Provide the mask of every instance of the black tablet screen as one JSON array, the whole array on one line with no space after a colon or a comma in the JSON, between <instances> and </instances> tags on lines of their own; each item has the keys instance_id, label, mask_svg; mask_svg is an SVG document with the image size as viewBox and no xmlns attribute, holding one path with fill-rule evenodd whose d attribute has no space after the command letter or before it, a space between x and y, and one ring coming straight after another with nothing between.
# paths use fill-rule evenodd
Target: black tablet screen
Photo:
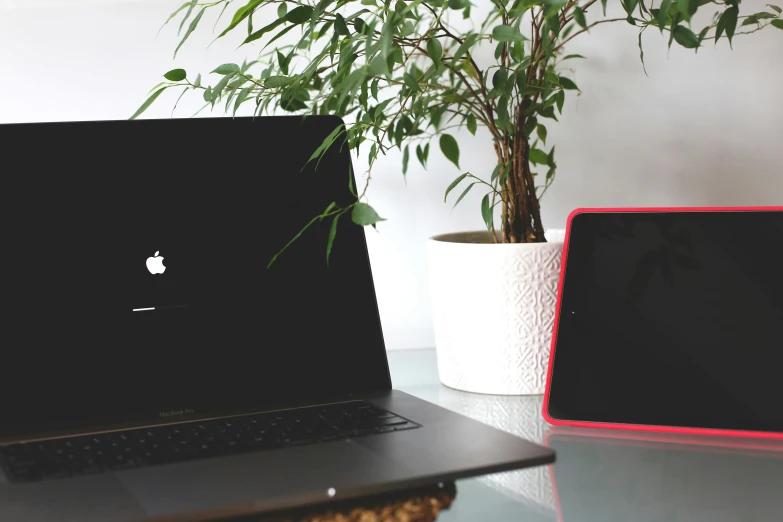
<instances>
[{"instance_id":1,"label":"black tablet screen","mask_svg":"<svg viewBox=\"0 0 783 522\"><path fill-rule=\"evenodd\" d=\"M676 212L583 212L572 218L548 406L551 417L561 420L759 431L783 431L783 212L770 211Z\"/></svg>"}]
</instances>

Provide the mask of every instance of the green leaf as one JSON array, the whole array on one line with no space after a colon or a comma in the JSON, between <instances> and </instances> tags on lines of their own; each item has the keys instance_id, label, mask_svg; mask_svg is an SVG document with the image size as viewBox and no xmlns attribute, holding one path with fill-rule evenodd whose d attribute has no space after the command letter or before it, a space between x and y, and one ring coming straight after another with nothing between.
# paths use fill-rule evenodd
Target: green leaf
<instances>
[{"instance_id":1,"label":"green leaf","mask_svg":"<svg viewBox=\"0 0 783 522\"><path fill-rule=\"evenodd\" d=\"M368 67L368 76L377 76L384 75L388 70L386 61L380 54L375 56ZM374 96L377 101L377 84L375 84Z\"/></svg>"},{"instance_id":2,"label":"green leaf","mask_svg":"<svg viewBox=\"0 0 783 522\"><path fill-rule=\"evenodd\" d=\"M669 11L671 4L671 0L662 0L660 6L656 19L661 32L662 34L669 16Z\"/></svg>"},{"instance_id":3,"label":"green leaf","mask_svg":"<svg viewBox=\"0 0 783 522\"><path fill-rule=\"evenodd\" d=\"M555 94L557 108L559 113L562 114L562 109L564 104L565 98L565 92L562 90Z\"/></svg>"},{"instance_id":4,"label":"green leaf","mask_svg":"<svg viewBox=\"0 0 783 522\"><path fill-rule=\"evenodd\" d=\"M701 43L704 39L711 28L712 27L708 26L704 28L703 27L702 31L698 34L699 44L701 47Z\"/></svg>"},{"instance_id":5,"label":"green leaf","mask_svg":"<svg viewBox=\"0 0 783 522\"><path fill-rule=\"evenodd\" d=\"M439 141L441 149L446 158L456 165L459 169L459 149L458 144L455 138L448 134L442 134Z\"/></svg>"},{"instance_id":6,"label":"green leaf","mask_svg":"<svg viewBox=\"0 0 783 522\"><path fill-rule=\"evenodd\" d=\"M426 0L414 0L414 1L408 4L402 9L401 14L405 15L406 14L412 11Z\"/></svg>"},{"instance_id":7,"label":"green leaf","mask_svg":"<svg viewBox=\"0 0 783 522\"><path fill-rule=\"evenodd\" d=\"M541 150L536 148L531 148L529 158L531 163L538 165L546 165L548 162L548 157L547 153Z\"/></svg>"},{"instance_id":8,"label":"green leaf","mask_svg":"<svg viewBox=\"0 0 783 522\"><path fill-rule=\"evenodd\" d=\"M369 205L362 202L355 203L352 213L352 220L355 224L363 226L373 225L386 219L380 217L374 209Z\"/></svg>"},{"instance_id":9,"label":"green leaf","mask_svg":"<svg viewBox=\"0 0 783 522\"><path fill-rule=\"evenodd\" d=\"M575 6L573 16L574 20L576 21L578 25L587 30L587 24L585 16L583 10L579 6Z\"/></svg>"},{"instance_id":10,"label":"green leaf","mask_svg":"<svg viewBox=\"0 0 783 522\"><path fill-rule=\"evenodd\" d=\"M291 11L286 14L285 20L293 24L298 25L310 20L311 16L313 12L313 7L302 5L295 8Z\"/></svg>"},{"instance_id":11,"label":"green leaf","mask_svg":"<svg viewBox=\"0 0 783 522\"><path fill-rule=\"evenodd\" d=\"M523 129L525 136L530 137L532 133L536 128L537 124L537 117L531 116L526 119Z\"/></svg>"},{"instance_id":12,"label":"green leaf","mask_svg":"<svg viewBox=\"0 0 783 522\"><path fill-rule=\"evenodd\" d=\"M284 23L284 19L278 19L248 36L244 41L243 44L246 44L259 39L266 33L271 31L280 25ZM285 3L280 5L286 5Z\"/></svg>"},{"instance_id":13,"label":"green leaf","mask_svg":"<svg viewBox=\"0 0 783 522\"><path fill-rule=\"evenodd\" d=\"M492 82L493 88L499 91L505 91L506 86L507 82L507 78L505 70L503 67L497 69L493 75Z\"/></svg>"},{"instance_id":14,"label":"green leaf","mask_svg":"<svg viewBox=\"0 0 783 522\"><path fill-rule=\"evenodd\" d=\"M422 166L422 167L426 169L426 165L427 159L425 153L425 149L424 149L419 145L417 145L416 150L416 154L419 161ZM427 150L429 146L429 144L428 143L427 146Z\"/></svg>"},{"instance_id":15,"label":"green leaf","mask_svg":"<svg viewBox=\"0 0 783 522\"><path fill-rule=\"evenodd\" d=\"M494 55L495 60L499 60L502 56L503 52L506 48L506 42L498 42L498 43L495 50Z\"/></svg>"},{"instance_id":16,"label":"green leaf","mask_svg":"<svg viewBox=\"0 0 783 522\"><path fill-rule=\"evenodd\" d=\"M500 174L502 168L505 168L505 163L498 163L493 170L491 177L491 182L494 182Z\"/></svg>"},{"instance_id":17,"label":"green leaf","mask_svg":"<svg viewBox=\"0 0 783 522\"><path fill-rule=\"evenodd\" d=\"M276 52L278 64L280 70L284 75L288 75L289 71L288 66L290 62L292 55L288 57L284 56L278 49Z\"/></svg>"},{"instance_id":18,"label":"green leaf","mask_svg":"<svg viewBox=\"0 0 783 522\"><path fill-rule=\"evenodd\" d=\"M403 80L405 84L410 90L415 92L419 90L417 78L411 74L406 71L403 75Z\"/></svg>"},{"instance_id":19,"label":"green leaf","mask_svg":"<svg viewBox=\"0 0 783 522\"><path fill-rule=\"evenodd\" d=\"M668 49L671 49L671 46L674 40L674 35L675 31L674 30L681 20L681 14L678 13L673 16L672 23L672 29L670 32L668 43Z\"/></svg>"},{"instance_id":20,"label":"green leaf","mask_svg":"<svg viewBox=\"0 0 783 522\"><path fill-rule=\"evenodd\" d=\"M506 25L499 25L493 28L492 35L493 39L500 42L510 42L519 41L523 40L523 36L518 28Z\"/></svg>"},{"instance_id":21,"label":"green leaf","mask_svg":"<svg viewBox=\"0 0 783 522\"><path fill-rule=\"evenodd\" d=\"M743 26L747 25L758 24L760 20L765 19L774 19L779 17L771 13L765 12L760 12L749 16L745 19L741 25Z\"/></svg>"},{"instance_id":22,"label":"green leaf","mask_svg":"<svg viewBox=\"0 0 783 522\"><path fill-rule=\"evenodd\" d=\"M506 96L501 96L498 100L497 104L496 113L496 122L499 128L506 130L506 129L510 129L510 117L508 111L508 102Z\"/></svg>"},{"instance_id":23,"label":"green leaf","mask_svg":"<svg viewBox=\"0 0 783 522\"><path fill-rule=\"evenodd\" d=\"M686 21L690 22L692 15L695 14L698 8L698 0L677 0L677 9L683 16Z\"/></svg>"},{"instance_id":24,"label":"green leaf","mask_svg":"<svg viewBox=\"0 0 783 522\"><path fill-rule=\"evenodd\" d=\"M279 88L287 86L291 84L295 81L295 78L288 77L282 76L271 76L264 81L264 85L269 88Z\"/></svg>"},{"instance_id":25,"label":"green leaf","mask_svg":"<svg viewBox=\"0 0 783 522\"><path fill-rule=\"evenodd\" d=\"M563 8L568 2L568 0L543 0L543 4L545 7L545 17L550 18L558 14L559 10Z\"/></svg>"},{"instance_id":26,"label":"green leaf","mask_svg":"<svg viewBox=\"0 0 783 522\"><path fill-rule=\"evenodd\" d=\"M690 49L699 47L699 41L697 35L692 31L686 27L679 24L674 30L674 39L682 46Z\"/></svg>"},{"instance_id":27,"label":"green leaf","mask_svg":"<svg viewBox=\"0 0 783 522\"><path fill-rule=\"evenodd\" d=\"M201 9L194 19L191 22L184 36L177 46L174 53L174 57L176 58L177 53L182 46L188 38L196 28L198 24L206 9L206 7Z\"/></svg>"},{"instance_id":28,"label":"green leaf","mask_svg":"<svg viewBox=\"0 0 783 522\"><path fill-rule=\"evenodd\" d=\"M201 74L199 73L193 83L194 87L199 88L201 87Z\"/></svg>"},{"instance_id":29,"label":"green leaf","mask_svg":"<svg viewBox=\"0 0 783 522\"><path fill-rule=\"evenodd\" d=\"M481 209L482 217L488 230L493 230L493 214L490 199L490 195L486 194L482 200Z\"/></svg>"},{"instance_id":30,"label":"green leaf","mask_svg":"<svg viewBox=\"0 0 783 522\"><path fill-rule=\"evenodd\" d=\"M767 4L768 8L769 7L775 11L779 14L781 14L783 13L783 9L780 7L776 5L771 4Z\"/></svg>"},{"instance_id":31,"label":"green leaf","mask_svg":"<svg viewBox=\"0 0 783 522\"><path fill-rule=\"evenodd\" d=\"M551 31L555 36L559 36L561 27L560 19L556 12L555 15L546 18L547 25L548 25Z\"/></svg>"},{"instance_id":32,"label":"green leaf","mask_svg":"<svg viewBox=\"0 0 783 522\"><path fill-rule=\"evenodd\" d=\"M731 47L732 45L732 40L736 29L739 10L736 5L726 10L726 14L727 18L725 26L726 35L728 39Z\"/></svg>"},{"instance_id":33,"label":"green leaf","mask_svg":"<svg viewBox=\"0 0 783 522\"><path fill-rule=\"evenodd\" d=\"M470 6L470 1L468 0L448 0L448 4L450 8L455 10L464 9Z\"/></svg>"},{"instance_id":34,"label":"green leaf","mask_svg":"<svg viewBox=\"0 0 783 522\"><path fill-rule=\"evenodd\" d=\"M345 20L343 16L338 13L335 18L334 27L335 25L335 30L338 34L346 36L350 34L350 32L348 28Z\"/></svg>"},{"instance_id":35,"label":"green leaf","mask_svg":"<svg viewBox=\"0 0 783 522\"><path fill-rule=\"evenodd\" d=\"M185 22L188 20L191 15L194 8L197 4L199 0L190 0L188 3L188 9L182 19L177 31L178 36L181 32ZM174 17L179 10L185 6L182 6L170 16L170 19Z\"/></svg>"},{"instance_id":36,"label":"green leaf","mask_svg":"<svg viewBox=\"0 0 783 522\"><path fill-rule=\"evenodd\" d=\"M244 6L238 9L229 25L218 37L219 38L223 36L233 29L253 12L256 8L263 0L249 0L249 2Z\"/></svg>"},{"instance_id":37,"label":"green leaf","mask_svg":"<svg viewBox=\"0 0 783 522\"><path fill-rule=\"evenodd\" d=\"M286 2L282 2L278 8L277 10L278 18L284 18L287 13L287 4Z\"/></svg>"},{"instance_id":38,"label":"green leaf","mask_svg":"<svg viewBox=\"0 0 783 522\"><path fill-rule=\"evenodd\" d=\"M476 117L473 113L469 113L466 119L466 124L467 128L471 134L475 136L477 129L477 121Z\"/></svg>"},{"instance_id":39,"label":"green leaf","mask_svg":"<svg viewBox=\"0 0 783 522\"><path fill-rule=\"evenodd\" d=\"M235 76L234 72L224 76L215 86L212 90L213 101L219 98L223 90L231 79Z\"/></svg>"},{"instance_id":40,"label":"green leaf","mask_svg":"<svg viewBox=\"0 0 783 522\"><path fill-rule=\"evenodd\" d=\"M338 220L341 214L339 213L334 216L331 224L327 241L326 250L326 261L328 267L333 246L337 231Z\"/></svg>"},{"instance_id":41,"label":"green leaf","mask_svg":"<svg viewBox=\"0 0 783 522\"><path fill-rule=\"evenodd\" d=\"M773 20L771 23L771 25L779 29L783 30L783 20L778 20Z\"/></svg>"},{"instance_id":42,"label":"green leaf","mask_svg":"<svg viewBox=\"0 0 783 522\"><path fill-rule=\"evenodd\" d=\"M371 82L370 89L371 94L373 98L377 101L378 101L378 88L379 82L377 78Z\"/></svg>"},{"instance_id":43,"label":"green leaf","mask_svg":"<svg viewBox=\"0 0 783 522\"><path fill-rule=\"evenodd\" d=\"M737 6L731 6L724 11L719 20L716 29L715 43L717 44L717 42L721 35L725 32L731 47L731 39L732 39L736 28L739 10Z\"/></svg>"},{"instance_id":44,"label":"green leaf","mask_svg":"<svg viewBox=\"0 0 783 522\"><path fill-rule=\"evenodd\" d=\"M168 80L173 82L177 82L181 81L185 79L187 75L185 69L173 69L164 74L164 78Z\"/></svg>"},{"instance_id":45,"label":"green leaf","mask_svg":"<svg viewBox=\"0 0 783 522\"><path fill-rule=\"evenodd\" d=\"M233 73L238 73L240 69L238 65L231 63L227 63L217 67L217 68L212 71L212 73L216 73L218 74L225 75Z\"/></svg>"},{"instance_id":46,"label":"green leaf","mask_svg":"<svg viewBox=\"0 0 783 522\"><path fill-rule=\"evenodd\" d=\"M547 165L552 169L556 168L556 165L554 161L555 149L554 145L547 156Z\"/></svg>"},{"instance_id":47,"label":"green leaf","mask_svg":"<svg viewBox=\"0 0 783 522\"><path fill-rule=\"evenodd\" d=\"M566 77L560 76L559 78L559 82L561 86L565 89L572 90L579 90L577 85L570 79Z\"/></svg>"},{"instance_id":48,"label":"green leaf","mask_svg":"<svg viewBox=\"0 0 783 522\"><path fill-rule=\"evenodd\" d=\"M452 208L455 208L462 200L472 188L475 185L479 183L477 182L473 182L463 191L457 199Z\"/></svg>"},{"instance_id":49,"label":"green leaf","mask_svg":"<svg viewBox=\"0 0 783 522\"><path fill-rule=\"evenodd\" d=\"M453 61L455 62L459 60L476 44L479 39L479 34L469 34L463 41L457 49L453 56Z\"/></svg>"},{"instance_id":50,"label":"green leaf","mask_svg":"<svg viewBox=\"0 0 783 522\"><path fill-rule=\"evenodd\" d=\"M607 2L607 0L601 0L603 12L603 15L606 16Z\"/></svg>"},{"instance_id":51,"label":"green leaf","mask_svg":"<svg viewBox=\"0 0 783 522\"><path fill-rule=\"evenodd\" d=\"M638 45L640 52L640 60L642 64L645 75L648 76L646 69L646 66L644 60L644 55L642 37L642 33L644 32L644 28L638 33ZM704 36L700 36L698 39L697 46L700 45L701 40Z\"/></svg>"},{"instance_id":52,"label":"green leaf","mask_svg":"<svg viewBox=\"0 0 783 522\"><path fill-rule=\"evenodd\" d=\"M546 144L547 134L547 130L545 126L540 124L538 124L536 128L538 136L544 144Z\"/></svg>"},{"instance_id":53,"label":"green leaf","mask_svg":"<svg viewBox=\"0 0 783 522\"><path fill-rule=\"evenodd\" d=\"M469 173L464 173L456 178L448 187L445 192L444 199L444 204L447 200L447 198L450 192L462 181L467 177Z\"/></svg>"},{"instance_id":54,"label":"green leaf","mask_svg":"<svg viewBox=\"0 0 783 522\"><path fill-rule=\"evenodd\" d=\"M395 22L397 19L397 14L389 14L381 30L381 34L378 45L380 51L380 55L385 59L387 58L391 49L394 39Z\"/></svg>"},{"instance_id":55,"label":"green leaf","mask_svg":"<svg viewBox=\"0 0 783 522\"><path fill-rule=\"evenodd\" d=\"M540 116L553 119L558 122L555 112L555 108L552 106L548 107L544 107L539 110L538 113ZM564 91L558 91L558 95L562 93L564 96Z\"/></svg>"},{"instance_id":56,"label":"green leaf","mask_svg":"<svg viewBox=\"0 0 783 522\"><path fill-rule=\"evenodd\" d=\"M308 163L314 159L319 156L330 147L335 140L341 133L345 131L344 125L339 125L329 134L319 146L312 154L308 160Z\"/></svg>"},{"instance_id":57,"label":"green leaf","mask_svg":"<svg viewBox=\"0 0 783 522\"><path fill-rule=\"evenodd\" d=\"M248 97L253 87L245 87L236 98L233 111L233 116L236 117L237 111L241 105Z\"/></svg>"},{"instance_id":58,"label":"green leaf","mask_svg":"<svg viewBox=\"0 0 783 522\"><path fill-rule=\"evenodd\" d=\"M442 45L437 38L430 38L427 43L427 52L430 58L432 59L436 66L439 66L440 64L443 52Z\"/></svg>"},{"instance_id":59,"label":"green leaf","mask_svg":"<svg viewBox=\"0 0 783 522\"><path fill-rule=\"evenodd\" d=\"M139 108L130 118L130 120L134 120L146 110L160 95L164 91L169 87L162 87L153 93Z\"/></svg>"},{"instance_id":60,"label":"green leaf","mask_svg":"<svg viewBox=\"0 0 783 522\"><path fill-rule=\"evenodd\" d=\"M192 11L193 7L197 2L198 0L192 1L194 0L188 0L184 3L172 13L170 15L161 27L158 34L160 33L160 31L184 9L188 7L190 8L189 11ZM182 19L181 26L186 19L186 17Z\"/></svg>"},{"instance_id":61,"label":"green leaf","mask_svg":"<svg viewBox=\"0 0 783 522\"><path fill-rule=\"evenodd\" d=\"M586 57L582 55L578 54L571 54L562 58L563 62L564 60L573 59L586 59Z\"/></svg>"},{"instance_id":62,"label":"green leaf","mask_svg":"<svg viewBox=\"0 0 783 522\"><path fill-rule=\"evenodd\" d=\"M404 149L403 156L403 175L407 174L409 159L409 145L406 145Z\"/></svg>"},{"instance_id":63,"label":"green leaf","mask_svg":"<svg viewBox=\"0 0 783 522\"><path fill-rule=\"evenodd\" d=\"M525 50L524 43L520 41L521 42L515 42L511 47L510 55L515 62L520 62L524 59L525 55Z\"/></svg>"}]
</instances>

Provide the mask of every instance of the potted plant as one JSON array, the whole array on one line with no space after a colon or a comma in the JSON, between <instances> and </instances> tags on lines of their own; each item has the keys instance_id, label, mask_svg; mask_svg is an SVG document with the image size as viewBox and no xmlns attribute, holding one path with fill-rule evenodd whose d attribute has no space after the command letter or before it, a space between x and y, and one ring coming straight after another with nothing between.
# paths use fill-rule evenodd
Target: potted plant
<instances>
[{"instance_id":1,"label":"potted plant","mask_svg":"<svg viewBox=\"0 0 783 522\"><path fill-rule=\"evenodd\" d=\"M470 391L507 394L542 393L549 350L562 243L556 232L546 230L540 214L540 200L556 176L555 146L547 141L547 126L557 121L569 93L579 89L563 66L584 57L566 53L569 42L608 23L628 24L639 33L638 45L643 67L642 33L648 30L660 32L663 45L677 45L694 50L771 26L783 29L780 6L768 5L760 13L741 13L739 0L621 0L607 12L607 0L493 0L473 4L468 0L220 0L202 3L187 0L168 20L179 18L182 37L177 50L187 41L209 9L230 12L218 37L239 33L252 60L218 65L207 80L178 68L170 71L132 118L142 114L164 91L199 92L207 105L235 114L245 104L251 104L256 115L280 110L304 115L337 114L346 121L313 154L313 159L335 143L345 143L358 155L364 155L368 165L354 203L347 207L329 206L313 222L349 215L357 225L374 225L383 219L367 202L367 190L375 163L391 149L402 150L402 174L415 159L426 167L431 151L437 148L459 169L461 149L452 129L463 128L473 134L483 131L498 160L484 172L463 172L444 184L446 199L456 206L470 190L484 190L480 211L487 230L433 237L429 245L429 263L440 376L443 384ZM708 9L713 17L696 28L696 13ZM328 257L337 227L329 228Z\"/></svg>"}]
</instances>

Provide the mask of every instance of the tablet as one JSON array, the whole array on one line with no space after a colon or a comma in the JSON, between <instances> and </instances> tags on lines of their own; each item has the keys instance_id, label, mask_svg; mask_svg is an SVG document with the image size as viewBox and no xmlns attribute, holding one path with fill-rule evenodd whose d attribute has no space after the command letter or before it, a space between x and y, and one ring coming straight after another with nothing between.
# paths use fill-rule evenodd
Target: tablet
<instances>
[{"instance_id":1,"label":"tablet","mask_svg":"<svg viewBox=\"0 0 783 522\"><path fill-rule=\"evenodd\" d=\"M553 425L772 438L783 438L783 207L755 208L579 209L569 216L566 235L557 309L544 403L544 418Z\"/></svg>"}]
</instances>

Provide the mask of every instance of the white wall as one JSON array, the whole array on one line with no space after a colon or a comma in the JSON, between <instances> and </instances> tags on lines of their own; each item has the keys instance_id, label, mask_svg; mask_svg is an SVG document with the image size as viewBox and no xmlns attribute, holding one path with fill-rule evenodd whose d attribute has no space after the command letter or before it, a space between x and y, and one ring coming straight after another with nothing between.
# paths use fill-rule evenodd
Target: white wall
<instances>
[{"instance_id":1,"label":"white wall","mask_svg":"<svg viewBox=\"0 0 783 522\"><path fill-rule=\"evenodd\" d=\"M783 31L771 28L762 33L736 38L733 52L723 40L716 50L707 45L696 55L675 45L667 56L665 39L651 30L644 35L648 79L639 64L635 29L623 23L603 25L574 41L571 51L587 55L590 60L573 62L583 95L569 98L560 124L550 125L549 142L558 144L559 177L543 201L543 218L547 227L561 227L571 209L583 206L712 205L774 205L783 203ZM156 33L162 22L183 0L0 0L0 122L106 119L124 119L131 115L163 72L175 67L206 73L220 63L242 61L247 51L236 51L236 38L218 42L206 49L211 39L209 31L197 31L174 62L175 30L167 27L156 40ZM367 232L387 343L390 349L433 346L426 277L425 238L438 233L481 228L478 191L452 212L442 201L443 190L458 172L436 152L426 173L412 160L405 185L398 157L391 157L374 172L371 202L386 219L377 232ZM463 169L487 174L493 167L493 152L487 137L460 136ZM145 116L168 117L176 95L161 98ZM186 97L176 115L188 116L201 105L195 99ZM761 10L765 0L745 0L742 11Z\"/></svg>"}]
</instances>

